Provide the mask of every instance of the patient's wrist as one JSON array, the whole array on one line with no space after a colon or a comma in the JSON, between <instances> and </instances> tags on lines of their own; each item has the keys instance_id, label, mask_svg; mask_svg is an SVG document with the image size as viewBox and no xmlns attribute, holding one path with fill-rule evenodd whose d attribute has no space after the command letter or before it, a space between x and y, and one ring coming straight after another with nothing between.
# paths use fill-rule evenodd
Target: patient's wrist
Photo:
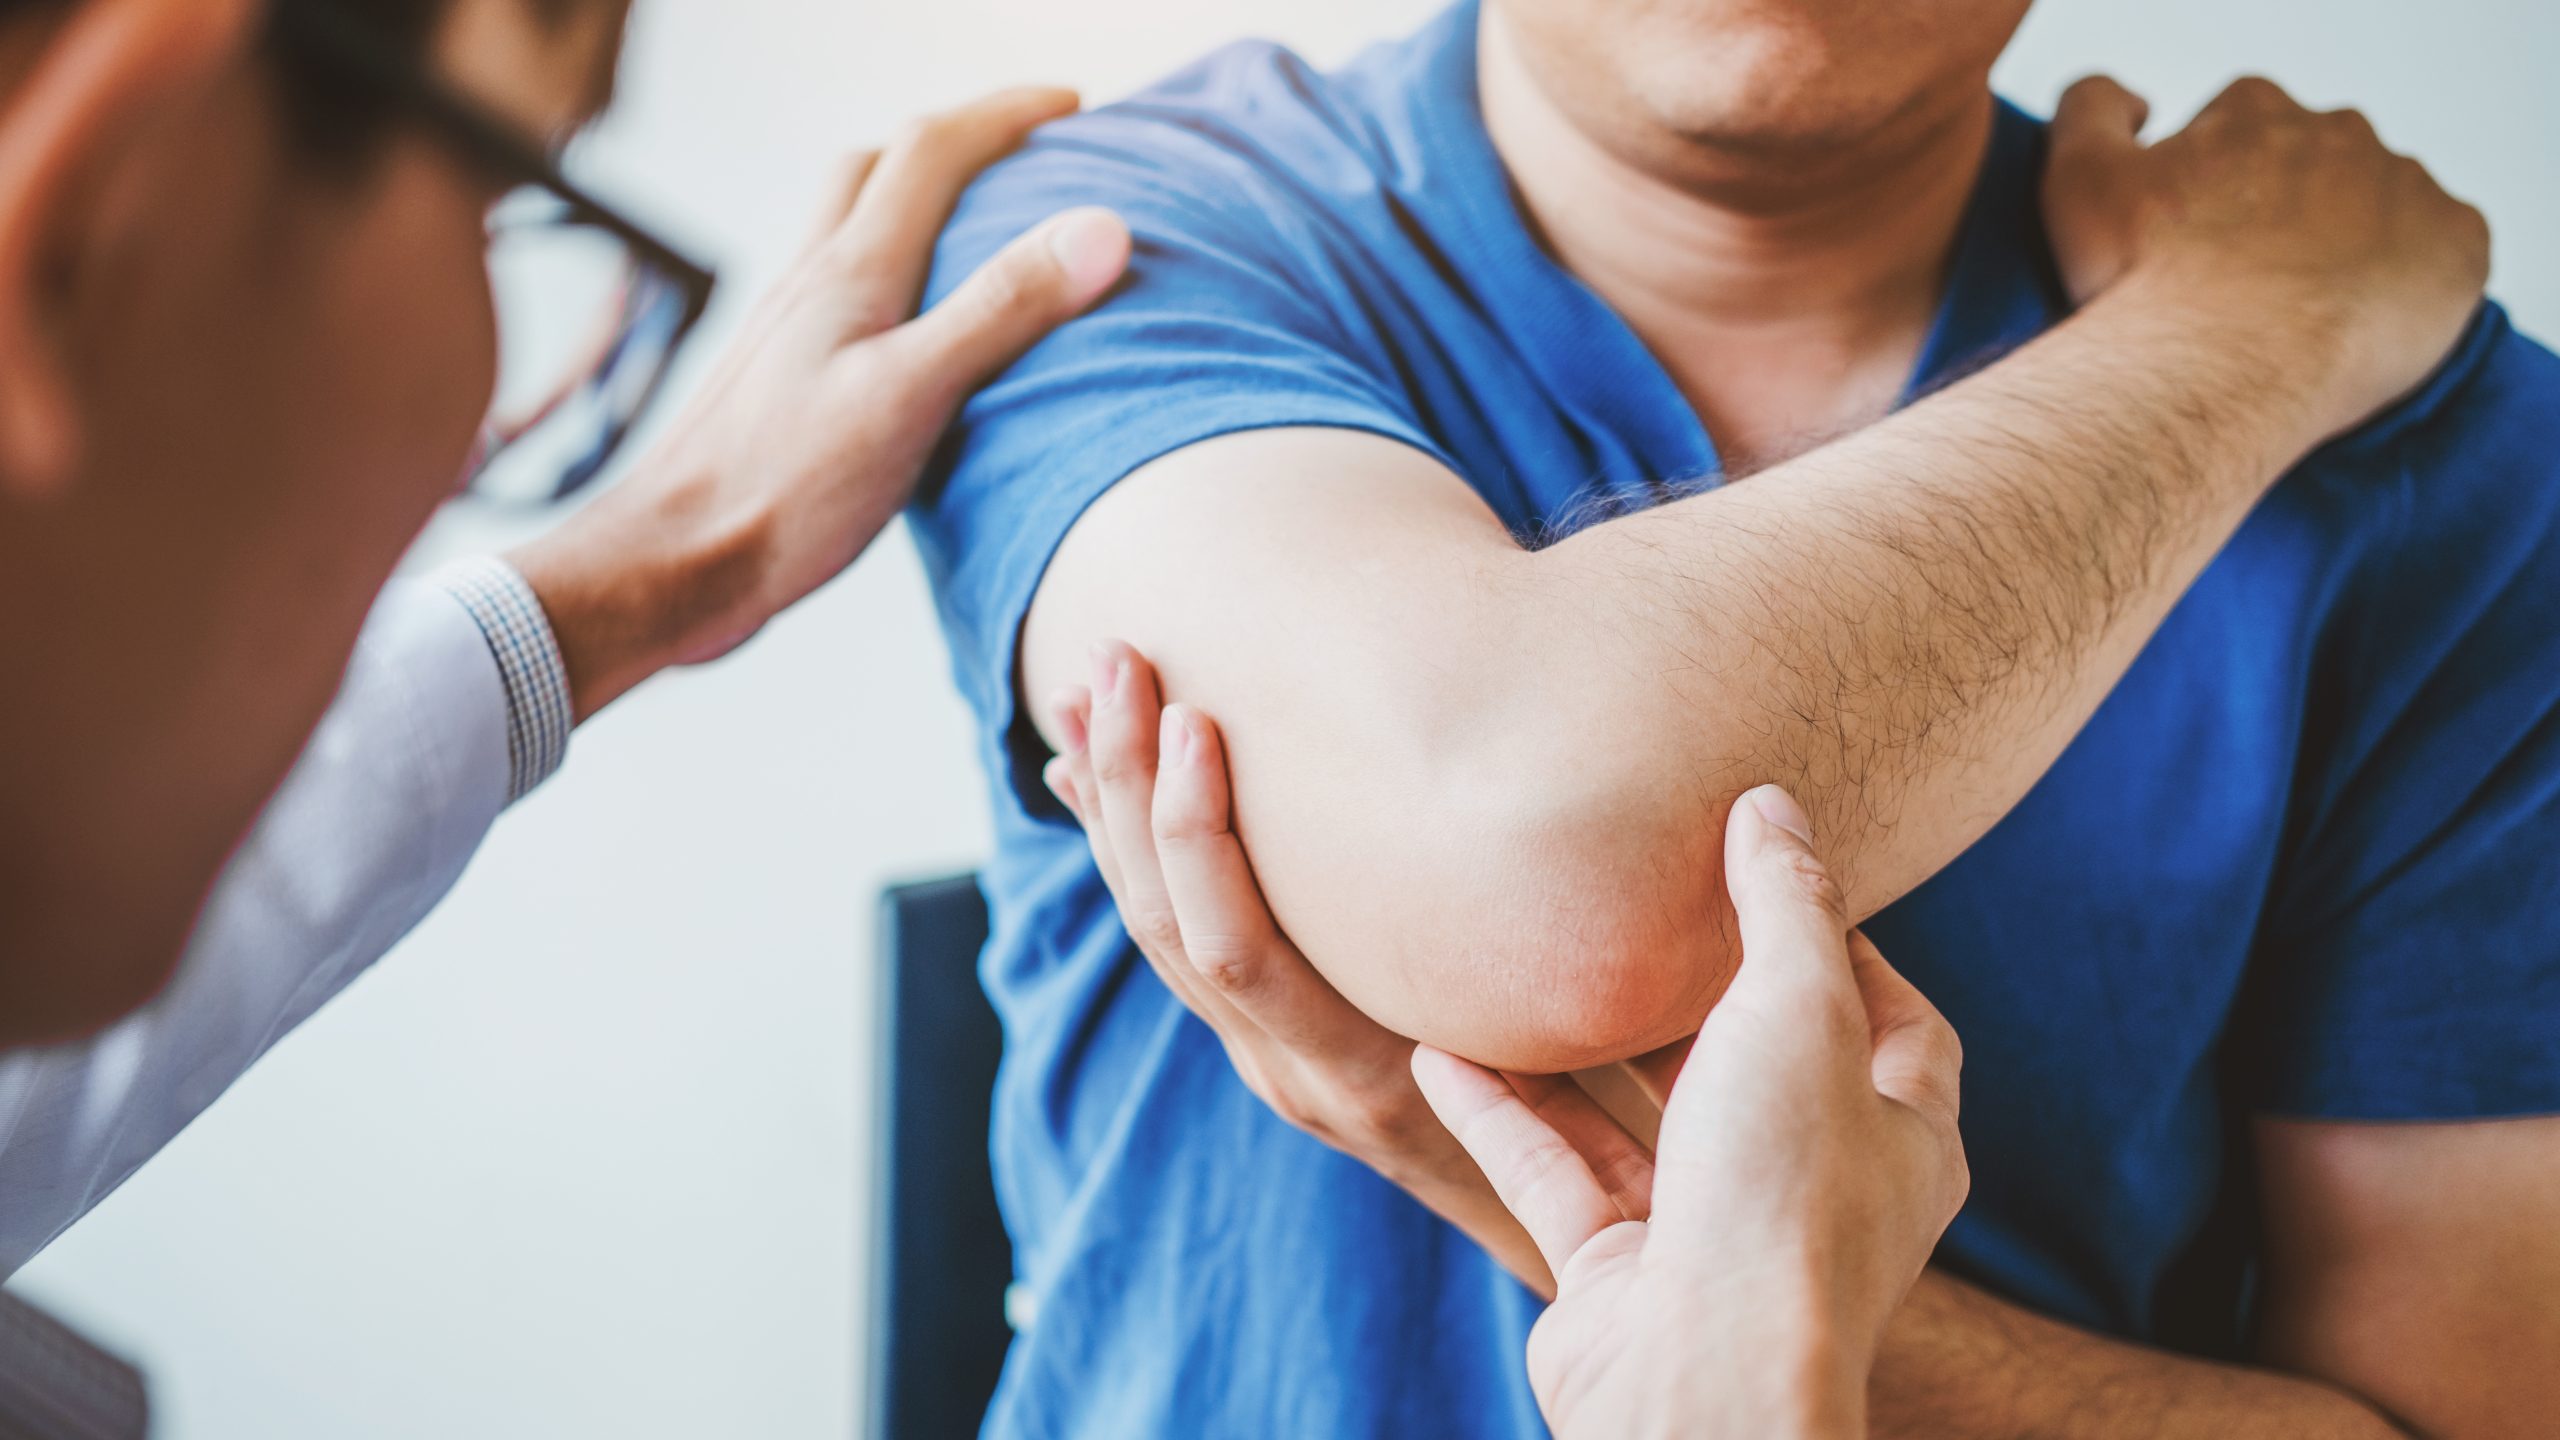
<instances>
[{"instance_id":1,"label":"patient's wrist","mask_svg":"<svg viewBox=\"0 0 2560 1440\"><path fill-rule=\"evenodd\" d=\"M2088 305L2084 313L2106 326L2109 345L2188 386L2195 403L2187 412L2196 431L2181 448L2207 469L2227 469L2260 491L2347 422L2344 348L2354 338L2344 307L2273 284L2244 284L2230 276L2164 266L2136 272Z\"/></svg>"}]
</instances>

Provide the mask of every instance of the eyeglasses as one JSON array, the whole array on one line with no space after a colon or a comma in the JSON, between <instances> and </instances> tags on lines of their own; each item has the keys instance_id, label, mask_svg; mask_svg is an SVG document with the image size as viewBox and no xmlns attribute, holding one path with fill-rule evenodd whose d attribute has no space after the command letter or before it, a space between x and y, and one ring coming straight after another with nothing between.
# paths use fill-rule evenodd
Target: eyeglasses
<instances>
[{"instance_id":1,"label":"eyeglasses","mask_svg":"<svg viewBox=\"0 0 2560 1440\"><path fill-rule=\"evenodd\" d=\"M470 493L514 504L549 504L572 496L599 477L663 388L678 354L705 314L717 283L714 274L566 178L552 155L327 0L273 0L274 36L280 45L336 70L405 117L427 125L471 162L515 186L489 213L489 265L500 325L499 379L492 407L463 483Z\"/></svg>"}]
</instances>

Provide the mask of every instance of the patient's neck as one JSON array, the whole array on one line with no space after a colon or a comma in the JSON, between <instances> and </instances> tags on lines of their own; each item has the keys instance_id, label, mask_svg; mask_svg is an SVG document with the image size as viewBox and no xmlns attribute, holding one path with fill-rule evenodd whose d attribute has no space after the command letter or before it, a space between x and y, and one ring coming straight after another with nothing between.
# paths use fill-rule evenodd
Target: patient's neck
<instances>
[{"instance_id":1,"label":"patient's neck","mask_svg":"<svg viewBox=\"0 0 2560 1440\"><path fill-rule=\"evenodd\" d=\"M1666 136L1658 154L1635 160L1594 139L1549 101L1490 12L1481 38L1481 102L1488 131L1511 173L1528 218L1554 256L1615 308L1647 343L1690 400L1733 474L1782 459L1886 414L1905 386L1936 309L1993 116L1988 88L1959 93L1871 139L1815 153L1741 155Z\"/></svg>"}]
</instances>

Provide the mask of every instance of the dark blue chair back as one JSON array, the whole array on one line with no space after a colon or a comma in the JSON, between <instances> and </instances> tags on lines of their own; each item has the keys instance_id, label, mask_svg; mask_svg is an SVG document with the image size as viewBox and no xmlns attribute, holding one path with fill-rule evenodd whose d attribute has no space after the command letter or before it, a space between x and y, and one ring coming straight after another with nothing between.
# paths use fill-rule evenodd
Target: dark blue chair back
<instances>
[{"instance_id":1,"label":"dark blue chair back","mask_svg":"<svg viewBox=\"0 0 2560 1440\"><path fill-rule=\"evenodd\" d=\"M878 1111L874 1159L869 1431L870 1440L965 1440L978 1434L1010 1341L1004 1298L1013 1273L1010 1243L997 1209L988 1153L988 1125L1003 1034L979 983L976 964L989 932L986 907L973 875L891 888L883 895L876 1033Z\"/></svg>"}]
</instances>

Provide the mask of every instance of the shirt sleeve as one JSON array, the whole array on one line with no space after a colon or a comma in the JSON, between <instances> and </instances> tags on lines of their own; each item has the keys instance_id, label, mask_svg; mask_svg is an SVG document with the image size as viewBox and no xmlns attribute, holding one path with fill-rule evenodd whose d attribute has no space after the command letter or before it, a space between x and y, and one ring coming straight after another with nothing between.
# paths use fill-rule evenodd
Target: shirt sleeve
<instances>
[{"instance_id":1,"label":"shirt sleeve","mask_svg":"<svg viewBox=\"0 0 2560 1440\"><path fill-rule=\"evenodd\" d=\"M2376 559L2359 574L2360 601L2314 715L2317 760L2298 781L2299 842L2261 950L2261 982L2244 1050L2257 1061L2257 1104L2269 1114L2353 1120L2456 1120L2560 1112L2560 760L2560 363L2490 315L2483 360L2462 386L2371 458L2366 531Z\"/></svg>"},{"instance_id":2,"label":"shirt sleeve","mask_svg":"<svg viewBox=\"0 0 2560 1440\"><path fill-rule=\"evenodd\" d=\"M0 1056L0 1278L13 1273L170 1141L276 1043L404 937L451 888L524 774L509 758L522 744L494 636L455 591L435 582L397 582L376 605L333 708L213 891L171 985L147 1008L87 1042Z\"/></svg>"},{"instance_id":3,"label":"shirt sleeve","mask_svg":"<svg viewBox=\"0 0 2560 1440\"><path fill-rule=\"evenodd\" d=\"M1098 308L1050 336L967 406L910 516L940 605L960 688L1006 751L1005 770L1018 800L1037 815L1056 809L1038 775L1043 746L1014 710L1018 632L1052 554L1087 507L1122 478L1154 460L1219 435L1260 428L1311 426L1366 430L1447 459L1412 413L1333 267L1344 262L1303 203L1283 201L1280 178L1203 112L1173 122L1144 107L1098 111L1050 128L969 192L940 245L931 292L939 299L1011 240L1056 211L1079 205L1108 205L1129 220L1136 242L1130 275ZM1254 57L1237 53L1207 62L1195 82L1206 88L1233 83Z\"/></svg>"},{"instance_id":4,"label":"shirt sleeve","mask_svg":"<svg viewBox=\"0 0 2560 1440\"><path fill-rule=\"evenodd\" d=\"M440 570L434 579L471 615L490 651L504 695L507 721L508 803L519 800L546 781L563 764L574 721L573 701L565 662L548 616L530 585L512 565L493 557L459 561Z\"/></svg>"}]
</instances>

